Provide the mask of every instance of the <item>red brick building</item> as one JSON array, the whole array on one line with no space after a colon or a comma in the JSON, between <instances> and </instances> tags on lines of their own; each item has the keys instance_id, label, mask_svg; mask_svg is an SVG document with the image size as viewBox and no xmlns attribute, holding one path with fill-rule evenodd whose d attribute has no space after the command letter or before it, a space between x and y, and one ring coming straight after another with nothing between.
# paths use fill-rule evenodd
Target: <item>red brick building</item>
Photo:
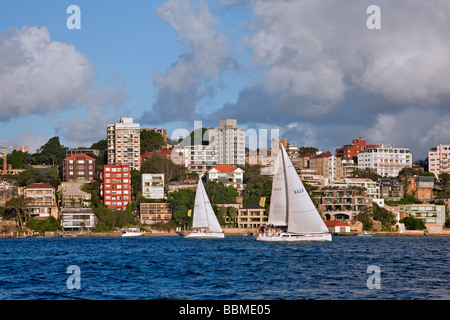
<instances>
[{"instance_id":1,"label":"red brick building","mask_svg":"<svg viewBox=\"0 0 450 320\"><path fill-rule=\"evenodd\" d=\"M357 139L353 140L351 145L343 145L340 149L336 149L335 156L341 158L353 159L357 164L357 156L359 152L366 150L370 148L375 148L380 146L378 145L368 145L366 144L366 140L359 137L359 139Z\"/></svg>"},{"instance_id":2,"label":"red brick building","mask_svg":"<svg viewBox=\"0 0 450 320\"><path fill-rule=\"evenodd\" d=\"M130 168L128 164L123 164L119 163L112 165L104 165L100 173L100 195L103 204L114 210L125 210L127 205L131 200L131 185Z\"/></svg>"},{"instance_id":3,"label":"red brick building","mask_svg":"<svg viewBox=\"0 0 450 320\"><path fill-rule=\"evenodd\" d=\"M62 182L90 182L94 179L95 167L95 159L91 157L84 153L72 155L63 160L62 169Z\"/></svg>"}]
</instances>

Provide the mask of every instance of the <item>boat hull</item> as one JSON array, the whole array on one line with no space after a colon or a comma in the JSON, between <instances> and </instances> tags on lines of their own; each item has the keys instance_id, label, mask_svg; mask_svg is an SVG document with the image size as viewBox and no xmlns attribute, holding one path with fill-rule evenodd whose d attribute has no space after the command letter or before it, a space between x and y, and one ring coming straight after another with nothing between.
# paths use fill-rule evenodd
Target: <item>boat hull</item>
<instances>
[{"instance_id":1,"label":"boat hull","mask_svg":"<svg viewBox=\"0 0 450 320\"><path fill-rule=\"evenodd\" d=\"M282 233L278 235L259 234L256 239L257 241L276 242L294 242L315 241L332 241L332 237L330 233L316 234L304 234L304 235L289 233Z\"/></svg>"},{"instance_id":2,"label":"boat hull","mask_svg":"<svg viewBox=\"0 0 450 320\"><path fill-rule=\"evenodd\" d=\"M185 235L185 238L224 238L224 233L212 232L207 232L209 233L203 232L192 232Z\"/></svg>"},{"instance_id":3,"label":"boat hull","mask_svg":"<svg viewBox=\"0 0 450 320\"><path fill-rule=\"evenodd\" d=\"M120 236L125 237L136 237L143 236L143 234L142 233L134 232L127 232L129 233L124 233Z\"/></svg>"}]
</instances>

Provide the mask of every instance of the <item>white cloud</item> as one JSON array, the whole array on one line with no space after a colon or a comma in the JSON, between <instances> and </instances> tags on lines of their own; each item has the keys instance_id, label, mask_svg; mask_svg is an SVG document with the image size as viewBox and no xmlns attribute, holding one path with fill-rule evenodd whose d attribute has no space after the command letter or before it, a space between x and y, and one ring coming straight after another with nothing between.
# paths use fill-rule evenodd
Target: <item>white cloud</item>
<instances>
[{"instance_id":1,"label":"white cloud","mask_svg":"<svg viewBox=\"0 0 450 320\"><path fill-rule=\"evenodd\" d=\"M71 45L50 40L50 34L45 27L40 28L24 26L20 30L12 28L0 35L0 119L8 119L12 117L34 114L51 113L64 108L71 107L88 92L93 74L92 67L85 55L78 51Z\"/></svg>"},{"instance_id":2,"label":"white cloud","mask_svg":"<svg viewBox=\"0 0 450 320\"><path fill-rule=\"evenodd\" d=\"M16 137L11 144L11 145L16 146L28 146L30 154L34 154L42 146L48 141L50 137L45 137L34 132L28 130L26 131L20 132Z\"/></svg>"},{"instance_id":3,"label":"white cloud","mask_svg":"<svg viewBox=\"0 0 450 320\"><path fill-rule=\"evenodd\" d=\"M187 50L179 56L177 60L167 71L153 74L153 82L158 92L157 100L153 106L153 113L144 114L142 122L149 122L157 120L172 121L189 118L194 120L197 115L196 105L204 98L215 93L214 87L220 82L222 70L234 68L234 63L226 49L225 37L215 30L218 22L210 13L207 3L202 1L170 0L155 10L159 19L170 24Z\"/></svg>"},{"instance_id":4,"label":"white cloud","mask_svg":"<svg viewBox=\"0 0 450 320\"><path fill-rule=\"evenodd\" d=\"M372 127L365 130L364 137L370 137L370 143L382 143L387 145L392 144L397 147L404 147L410 149L414 159L425 159L428 155L428 150L432 147L442 144L450 144L450 115L443 115L437 110L431 109L428 110L416 108L410 108L395 114L380 114Z\"/></svg>"}]
</instances>

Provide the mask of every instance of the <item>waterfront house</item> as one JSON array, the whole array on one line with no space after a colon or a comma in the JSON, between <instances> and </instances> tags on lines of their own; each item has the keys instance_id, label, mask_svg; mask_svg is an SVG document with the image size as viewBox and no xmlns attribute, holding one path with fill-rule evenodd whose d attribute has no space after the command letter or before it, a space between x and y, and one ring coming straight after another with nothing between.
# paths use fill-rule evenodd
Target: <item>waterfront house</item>
<instances>
[{"instance_id":1,"label":"waterfront house","mask_svg":"<svg viewBox=\"0 0 450 320\"><path fill-rule=\"evenodd\" d=\"M329 221L325 221L325 225L326 225L330 233L349 233L350 231L350 225L342 221L338 220L327 220Z\"/></svg>"},{"instance_id":2,"label":"waterfront house","mask_svg":"<svg viewBox=\"0 0 450 320\"><path fill-rule=\"evenodd\" d=\"M239 191L242 191L244 188L243 179L243 175L244 171L240 168L237 168L231 165L225 164L215 166L211 169L206 172L206 181L215 180L223 183L227 186L232 186Z\"/></svg>"},{"instance_id":3,"label":"waterfront house","mask_svg":"<svg viewBox=\"0 0 450 320\"><path fill-rule=\"evenodd\" d=\"M259 226L267 224L268 219L268 215L265 207L259 206L261 205L251 204L239 209L238 210L238 214L236 218L237 220L237 224L238 228L258 228Z\"/></svg>"},{"instance_id":4,"label":"waterfront house","mask_svg":"<svg viewBox=\"0 0 450 320\"><path fill-rule=\"evenodd\" d=\"M23 188L23 193L25 200L25 206L23 207L24 211L28 212L32 216L43 218L46 218L52 216L56 219L58 218L58 210L56 201L55 188L49 184L43 183L33 183Z\"/></svg>"},{"instance_id":5,"label":"waterfront house","mask_svg":"<svg viewBox=\"0 0 450 320\"><path fill-rule=\"evenodd\" d=\"M397 206L400 213L400 219L410 216L412 216L423 221L425 225L429 231L441 231L443 227L445 220L445 205L427 204L404 204Z\"/></svg>"},{"instance_id":6,"label":"waterfront house","mask_svg":"<svg viewBox=\"0 0 450 320\"><path fill-rule=\"evenodd\" d=\"M97 225L98 219L93 212L92 208L63 208L61 211L61 223L64 231L91 231Z\"/></svg>"},{"instance_id":7,"label":"waterfront house","mask_svg":"<svg viewBox=\"0 0 450 320\"><path fill-rule=\"evenodd\" d=\"M168 223L172 218L172 208L170 203L145 203L141 202L139 209L139 218L141 223L145 224Z\"/></svg>"}]
</instances>

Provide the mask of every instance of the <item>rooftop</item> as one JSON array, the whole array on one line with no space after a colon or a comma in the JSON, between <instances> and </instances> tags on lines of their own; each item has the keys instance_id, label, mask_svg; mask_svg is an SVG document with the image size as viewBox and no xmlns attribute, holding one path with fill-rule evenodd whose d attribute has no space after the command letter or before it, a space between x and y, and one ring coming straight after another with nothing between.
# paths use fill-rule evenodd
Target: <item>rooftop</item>
<instances>
[{"instance_id":1,"label":"rooftop","mask_svg":"<svg viewBox=\"0 0 450 320\"><path fill-rule=\"evenodd\" d=\"M346 226L350 226L350 225L340 220L327 220L329 221L325 221L325 225L328 227L343 226L348 227Z\"/></svg>"},{"instance_id":2,"label":"rooftop","mask_svg":"<svg viewBox=\"0 0 450 320\"><path fill-rule=\"evenodd\" d=\"M25 187L25 189L55 189L54 187L49 184L45 183L33 183Z\"/></svg>"},{"instance_id":3,"label":"rooftop","mask_svg":"<svg viewBox=\"0 0 450 320\"><path fill-rule=\"evenodd\" d=\"M70 156L65 159L68 160L75 160L80 157L82 157L88 160L95 160L95 159L91 157L84 153L78 153L80 154L75 154Z\"/></svg>"},{"instance_id":4,"label":"rooftop","mask_svg":"<svg viewBox=\"0 0 450 320\"><path fill-rule=\"evenodd\" d=\"M222 173L231 173L238 169L238 168L235 167L231 165L227 164L220 164L215 166L211 169L206 172L208 172L214 169Z\"/></svg>"}]
</instances>

